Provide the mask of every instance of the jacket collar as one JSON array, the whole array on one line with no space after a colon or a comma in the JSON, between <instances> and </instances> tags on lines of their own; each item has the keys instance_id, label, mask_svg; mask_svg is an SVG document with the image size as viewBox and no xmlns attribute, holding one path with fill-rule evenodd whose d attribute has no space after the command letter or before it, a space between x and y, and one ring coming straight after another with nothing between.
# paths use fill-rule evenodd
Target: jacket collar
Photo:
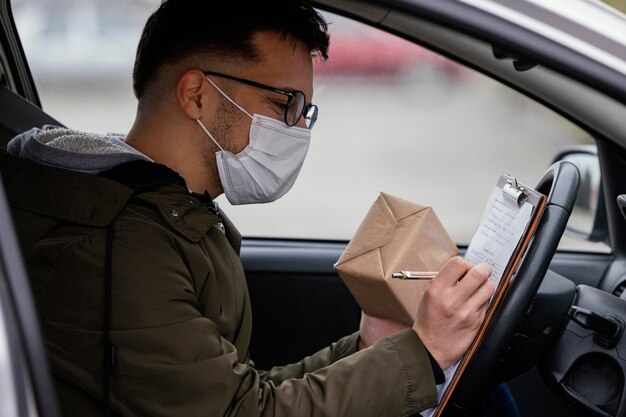
<instances>
[{"instance_id":1,"label":"jacket collar","mask_svg":"<svg viewBox=\"0 0 626 417\"><path fill-rule=\"evenodd\" d=\"M180 175L166 166L161 164L138 160L120 165L99 175L114 180L134 189L137 194L137 198L155 207L165 223L189 240L195 242L200 241L210 228L221 222L224 226L226 238L237 253L241 245L241 235L227 217L222 213L218 213L218 209L207 192L203 195L190 192L187 188L186 183Z\"/></svg>"},{"instance_id":2,"label":"jacket collar","mask_svg":"<svg viewBox=\"0 0 626 417\"><path fill-rule=\"evenodd\" d=\"M47 166L11 155L0 149L0 173L12 208L87 226L103 227L109 225L133 196L155 207L166 224L190 241L197 242L205 235L210 228L222 221L225 227L225 234L232 247L238 252L241 245L241 236L229 219L222 213L218 214L212 200L208 195L202 196L188 192L184 179L175 172L164 165L139 160L125 163L96 175L77 172Z\"/></svg>"},{"instance_id":3,"label":"jacket collar","mask_svg":"<svg viewBox=\"0 0 626 417\"><path fill-rule=\"evenodd\" d=\"M175 183L186 188L186 184L183 178L179 174L162 164L141 160L134 160L136 161L126 162L106 171L101 172L98 176L112 180L138 191L153 189L168 183Z\"/></svg>"}]
</instances>

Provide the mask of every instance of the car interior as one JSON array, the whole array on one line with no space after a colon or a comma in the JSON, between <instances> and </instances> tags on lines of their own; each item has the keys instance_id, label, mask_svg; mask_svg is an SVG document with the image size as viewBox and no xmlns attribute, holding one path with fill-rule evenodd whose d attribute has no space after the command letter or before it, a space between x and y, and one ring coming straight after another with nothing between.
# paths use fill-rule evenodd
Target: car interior
<instances>
[{"instance_id":1,"label":"car interior","mask_svg":"<svg viewBox=\"0 0 626 417\"><path fill-rule=\"evenodd\" d=\"M594 63L574 61L575 56L547 39L489 16L472 12L462 4L442 3L441 7L423 2L389 2L338 0L314 1L316 7L397 35L485 75L556 112L589 134L596 141L590 156L598 160L601 173L598 211L586 239L607 244L610 251L563 250L557 248L577 203L577 195L588 181L582 168L566 160L580 149L558 155L552 165L546 165L538 183L531 185L548 196L548 204L536 234L479 351L460 382L445 415L461 415L484 390L507 381L523 416L626 416L626 341L622 336L626 320L626 199L620 205L617 198L626 194L626 83ZM242 257L255 316L251 350L254 363L261 369L298 360L359 329L360 308L333 268L348 240L243 236ZM7 337L9 357L14 360L11 372L3 374L3 351L0 343L0 379L11 378L15 385L0 383L0 393L18 398L14 409L8 408L0 415L27 415L59 416L46 364L44 350L9 214L0 186L0 342ZM12 18L10 1L1 0L0 11L0 148L16 135L31 128L51 124L61 126L65 123L44 112ZM467 246L459 246L461 255Z\"/></svg>"}]
</instances>

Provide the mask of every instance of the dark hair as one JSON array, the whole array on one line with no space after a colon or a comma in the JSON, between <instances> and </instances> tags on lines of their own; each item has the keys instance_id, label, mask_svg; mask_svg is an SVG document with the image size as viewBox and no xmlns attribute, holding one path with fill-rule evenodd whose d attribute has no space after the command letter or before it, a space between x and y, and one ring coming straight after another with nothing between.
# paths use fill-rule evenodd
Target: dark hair
<instances>
[{"instance_id":1,"label":"dark hair","mask_svg":"<svg viewBox=\"0 0 626 417\"><path fill-rule=\"evenodd\" d=\"M320 14L303 0L164 0L158 9L148 18L138 45L133 73L133 87L136 98L141 98L149 82L163 65L174 63L182 59L200 54L209 54L227 57L255 60L259 59L257 51L252 41L252 36L258 31L270 31L289 36L306 44L311 51L326 59L328 55L329 36L326 23Z\"/></svg>"}]
</instances>

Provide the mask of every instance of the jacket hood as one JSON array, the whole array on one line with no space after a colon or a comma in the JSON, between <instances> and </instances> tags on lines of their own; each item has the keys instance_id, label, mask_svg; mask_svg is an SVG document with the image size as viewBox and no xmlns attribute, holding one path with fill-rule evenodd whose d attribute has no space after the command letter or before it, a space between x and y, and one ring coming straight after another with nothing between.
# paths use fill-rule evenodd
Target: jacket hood
<instances>
[{"instance_id":1,"label":"jacket hood","mask_svg":"<svg viewBox=\"0 0 626 417\"><path fill-rule=\"evenodd\" d=\"M86 173L95 174L108 170L124 163L138 160L151 161L148 157L144 155L124 142L124 136L117 134L101 135L47 125L42 128L35 128L17 136L8 143L7 150L10 154L48 166Z\"/></svg>"}]
</instances>

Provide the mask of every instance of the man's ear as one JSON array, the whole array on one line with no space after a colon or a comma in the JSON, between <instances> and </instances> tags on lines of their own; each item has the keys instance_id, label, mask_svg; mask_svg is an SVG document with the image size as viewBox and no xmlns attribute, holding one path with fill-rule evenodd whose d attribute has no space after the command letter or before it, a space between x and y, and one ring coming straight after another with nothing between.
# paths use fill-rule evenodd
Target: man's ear
<instances>
[{"instance_id":1,"label":"man's ear","mask_svg":"<svg viewBox=\"0 0 626 417\"><path fill-rule=\"evenodd\" d=\"M206 106L210 106L216 100L210 100L211 91L207 88L208 84L202 71L195 69L185 72L178 80L176 88L176 96L178 104L182 111L190 118L194 120L201 118L207 112Z\"/></svg>"}]
</instances>

